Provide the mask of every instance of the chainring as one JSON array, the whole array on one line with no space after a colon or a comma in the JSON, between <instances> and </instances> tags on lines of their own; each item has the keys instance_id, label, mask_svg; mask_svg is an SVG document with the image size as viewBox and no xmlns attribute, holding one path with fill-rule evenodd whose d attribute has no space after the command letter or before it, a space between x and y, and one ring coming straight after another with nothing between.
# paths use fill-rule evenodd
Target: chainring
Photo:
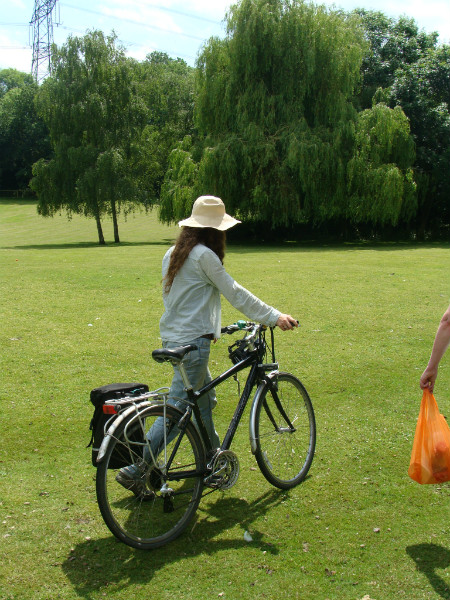
<instances>
[{"instance_id":1,"label":"chainring","mask_svg":"<svg viewBox=\"0 0 450 600\"><path fill-rule=\"evenodd\" d=\"M226 490L234 486L238 480L240 468L238 458L236 454L230 450L226 450L222 451L219 451L213 459L211 467L211 474L206 477L204 481L206 485L215 489Z\"/></svg>"}]
</instances>

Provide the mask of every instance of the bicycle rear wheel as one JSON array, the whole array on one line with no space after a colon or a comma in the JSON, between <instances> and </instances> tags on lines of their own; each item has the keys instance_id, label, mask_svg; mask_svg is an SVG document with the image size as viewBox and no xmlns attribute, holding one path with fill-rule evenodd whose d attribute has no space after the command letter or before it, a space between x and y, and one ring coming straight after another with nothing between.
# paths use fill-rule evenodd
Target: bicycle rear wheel
<instances>
[{"instance_id":1,"label":"bicycle rear wheel","mask_svg":"<svg viewBox=\"0 0 450 600\"><path fill-rule=\"evenodd\" d=\"M139 549L153 549L170 542L180 535L193 517L201 499L205 466L205 452L196 429L190 422L181 438L179 433L166 447L161 443L162 448L156 459L156 464L150 459L146 464L143 459L143 449L146 443L145 438L146 434L156 422L162 425L164 408L160 406L151 406L140 411L139 418L133 416L120 426L111 440L104 458L97 468L96 488L99 507L104 520L111 532L122 542ZM140 482L145 493L138 497L118 483L115 478L120 470L116 468L118 455L125 464L138 464L141 473ZM165 415L167 432L176 428L183 414L167 406ZM167 463L177 443L179 443L173 462L168 468Z\"/></svg>"},{"instance_id":2,"label":"bicycle rear wheel","mask_svg":"<svg viewBox=\"0 0 450 600\"><path fill-rule=\"evenodd\" d=\"M306 477L312 462L314 454L316 437L316 430L314 412L310 398L302 383L290 373L280 373L271 379L271 384L263 384L262 389L258 392L251 422L256 450L255 455L259 468L266 479L273 485L282 489L288 489L297 485Z\"/></svg>"}]
</instances>

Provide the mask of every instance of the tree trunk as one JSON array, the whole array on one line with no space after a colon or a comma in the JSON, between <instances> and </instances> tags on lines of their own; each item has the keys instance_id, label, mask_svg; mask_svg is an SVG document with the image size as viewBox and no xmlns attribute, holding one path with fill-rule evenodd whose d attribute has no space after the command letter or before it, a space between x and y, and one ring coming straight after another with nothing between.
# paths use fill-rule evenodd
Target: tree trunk
<instances>
[{"instance_id":1,"label":"tree trunk","mask_svg":"<svg viewBox=\"0 0 450 600\"><path fill-rule=\"evenodd\" d=\"M118 226L117 217L116 205L114 200L111 200L111 206L113 222L114 234L114 242L116 243L120 243Z\"/></svg>"},{"instance_id":2,"label":"tree trunk","mask_svg":"<svg viewBox=\"0 0 450 600\"><path fill-rule=\"evenodd\" d=\"M101 245L105 245L105 240L103 234L100 218L99 214L97 214L95 218L96 218L97 229L98 233L99 243Z\"/></svg>"}]
</instances>

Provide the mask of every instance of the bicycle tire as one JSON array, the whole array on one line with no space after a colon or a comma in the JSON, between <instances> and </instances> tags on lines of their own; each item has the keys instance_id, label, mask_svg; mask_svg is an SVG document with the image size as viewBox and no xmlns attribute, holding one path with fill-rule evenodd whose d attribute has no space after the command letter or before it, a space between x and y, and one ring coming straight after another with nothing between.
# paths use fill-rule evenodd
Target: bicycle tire
<instances>
[{"instance_id":1,"label":"bicycle tire","mask_svg":"<svg viewBox=\"0 0 450 600\"><path fill-rule=\"evenodd\" d=\"M164 406L150 406L141 411L138 418L131 416L118 428L110 442L104 458L97 467L96 488L98 505L106 525L119 540L132 547L145 550L157 548L171 542L181 534L194 516L202 496L203 478L206 463L204 447L193 423L188 424L175 455L168 478L163 476L165 458L170 456L179 435L162 449L157 458L159 467L154 464L145 464L142 459L145 436L155 421L163 417ZM140 499L116 481L116 475L120 470L108 467L112 457L117 458L118 453L128 457L128 464L139 463L142 471L141 481L145 484L147 495L153 495L151 499ZM165 411L167 427L176 427L183 413L168 406ZM163 494L161 488L165 482L172 491L171 495ZM174 480L170 478L178 473L181 478Z\"/></svg>"},{"instance_id":2,"label":"bicycle tire","mask_svg":"<svg viewBox=\"0 0 450 600\"><path fill-rule=\"evenodd\" d=\"M280 372L271 378L271 385L264 383L258 391L256 396L252 424L255 447L255 458L264 477L273 485L281 489L289 489L297 485L304 480L310 468L314 456L316 437L316 427L313 407L307 391L299 379L289 373Z\"/></svg>"}]
</instances>

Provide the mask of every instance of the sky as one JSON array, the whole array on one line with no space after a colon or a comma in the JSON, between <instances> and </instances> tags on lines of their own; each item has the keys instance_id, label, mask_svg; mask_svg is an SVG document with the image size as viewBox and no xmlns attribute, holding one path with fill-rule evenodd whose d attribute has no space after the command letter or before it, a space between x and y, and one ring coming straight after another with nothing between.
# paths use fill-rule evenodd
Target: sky
<instances>
[{"instance_id":1,"label":"sky","mask_svg":"<svg viewBox=\"0 0 450 600\"><path fill-rule=\"evenodd\" d=\"M181 58L193 67L199 51L205 41L213 35L223 37L225 33L223 21L231 0L67 0L57 0L53 15L53 38L57 45L63 45L69 35L82 36L89 30L98 29L109 35L113 30L129 56L142 60L152 51L163 51L173 58ZM0 69L13 68L25 72L31 72L32 56L33 30L30 26L36 4L40 4L43 0L3 0L0 15ZM414 18L420 28L428 32L435 31L439 32L439 42L450 44L450 0L323 0L314 3L343 9L347 11L360 7L380 11L394 18L404 15Z\"/></svg>"}]
</instances>

